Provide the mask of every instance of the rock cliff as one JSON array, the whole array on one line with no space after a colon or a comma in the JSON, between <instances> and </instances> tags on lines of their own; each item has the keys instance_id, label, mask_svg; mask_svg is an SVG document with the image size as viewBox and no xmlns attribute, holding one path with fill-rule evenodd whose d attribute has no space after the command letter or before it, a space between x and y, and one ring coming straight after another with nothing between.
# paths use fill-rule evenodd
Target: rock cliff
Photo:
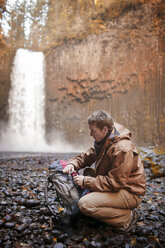
<instances>
[{"instance_id":1,"label":"rock cliff","mask_svg":"<svg viewBox=\"0 0 165 248\"><path fill-rule=\"evenodd\" d=\"M151 145L164 144L165 138L165 84L164 80L165 66L165 41L163 27L163 19L159 18L164 13L162 9L155 8L154 4L144 4L125 12L117 18L108 20L106 24L106 29L98 34L92 34L82 40L71 40L54 49L48 49L46 52L46 68L47 108L46 112L47 122L47 130L51 130L54 127L65 132L67 139L81 144L89 142L86 120L88 115L93 111L97 109L104 109L110 112L117 122L124 124L133 132L133 136L138 145Z\"/></svg>"}]
</instances>

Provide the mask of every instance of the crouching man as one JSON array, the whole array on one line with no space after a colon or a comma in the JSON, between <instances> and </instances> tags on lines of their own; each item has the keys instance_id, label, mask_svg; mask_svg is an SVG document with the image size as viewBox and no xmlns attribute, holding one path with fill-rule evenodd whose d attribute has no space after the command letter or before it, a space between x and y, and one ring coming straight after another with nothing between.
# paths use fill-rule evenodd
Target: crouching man
<instances>
[{"instance_id":1,"label":"crouching man","mask_svg":"<svg viewBox=\"0 0 165 248\"><path fill-rule=\"evenodd\" d=\"M94 139L94 146L89 149L85 152L69 160L68 164L63 171L63 173L70 173L74 170L78 170L82 168L88 167L95 163L94 173L84 174L84 176L79 175L74 177L75 184L83 186L92 192L80 198L78 205L81 212L85 215L92 217L115 227L116 231L123 232L129 232L132 226L137 220L137 214L134 209L141 203L141 199L145 192L145 187L146 183L144 169L136 148L131 140L131 135L130 131L119 124L115 123L108 112L100 110L91 114L88 118L88 122L90 134Z\"/></svg>"}]
</instances>

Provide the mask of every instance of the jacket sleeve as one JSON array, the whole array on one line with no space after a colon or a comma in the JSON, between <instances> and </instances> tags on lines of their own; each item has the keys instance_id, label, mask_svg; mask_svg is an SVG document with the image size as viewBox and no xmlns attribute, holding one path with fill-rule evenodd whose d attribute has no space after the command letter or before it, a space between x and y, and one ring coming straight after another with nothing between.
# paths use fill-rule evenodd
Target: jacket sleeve
<instances>
[{"instance_id":1,"label":"jacket sleeve","mask_svg":"<svg viewBox=\"0 0 165 248\"><path fill-rule=\"evenodd\" d=\"M133 165L133 151L129 151L121 150L120 151L116 151L112 156L111 154L110 165L110 169L107 175L103 176L99 174L96 178L90 177L85 177L84 182L84 186L90 190L93 191L110 191L115 192L125 187L126 184L130 175Z\"/></svg>"},{"instance_id":2,"label":"jacket sleeve","mask_svg":"<svg viewBox=\"0 0 165 248\"><path fill-rule=\"evenodd\" d=\"M96 160L95 156L95 152L94 147L92 147L89 149L84 153L82 153L75 157L72 158L67 162L73 164L76 170L79 170L81 168L92 165L95 161Z\"/></svg>"}]
</instances>

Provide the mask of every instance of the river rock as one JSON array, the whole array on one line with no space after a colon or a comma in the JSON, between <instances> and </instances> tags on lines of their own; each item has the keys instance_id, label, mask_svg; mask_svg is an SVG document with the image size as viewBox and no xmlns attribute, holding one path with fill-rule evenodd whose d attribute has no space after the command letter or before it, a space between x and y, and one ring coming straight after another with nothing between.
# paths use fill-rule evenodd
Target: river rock
<instances>
[{"instance_id":1,"label":"river rock","mask_svg":"<svg viewBox=\"0 0 165 248\"><path fill-rule=\"evenodd\" d=\"M63 243L57 242L54 246L53 248L65 248L66 247Z\"/></svg>"},{"instance_id":2,"label":"river rock","mask_svg":"<svg viewBox=\"0 0 165 248\"><path fill-rule=\"evenodd\" d=\"M22 232L30 226L26 223L19 225L15 228L18 232Z\"/></svg>"},{"instance_id":3,"label":"river rock","mask_svg":"<svg viewBox=\"0 0 165 248\"><path fill-rule=\"evenodd\" d=\"M13 222L7 222L3 225L7 228L13 228L15 225L15 223Z\"/></svg>"},{"instance_id":4,"label":"river rock","mask_svg":"<svg viewBox=\"0 0 165 248\"><path fill-rule=\"evenodd\" d=\"M63 248L72 247L88 247L119 248L132 247L133 242L136 242L135 248L147 247L149 245L150 248L165 247L165 240L164 235L165 229L164 225L165 219L165 203L163 191L165 181L164 177L152 179L148 178L147 183L146 194L141 204L137 209L139 217L137 224L133 226L132 230L126 235L119 234L114 232L113 228L107 225L84 216L80 216L74 226L64 226L62 222L58 219L58 203L57 206L57 217L51 214L45 202L44 193L45 185L47 178L47 172L43 173L43 171L36 169L37 159L30 158L28 164L28 168L24 167L24 160L19 159L15 159L14 162L10 159L5 161L5 165L1 165L3 162L0 158L0 178L8 178L8 181L3 180L3 185L0 189L0 217L0 247L9 247L15 248L15 244L28 244L35 248L50 248L62 245ZM17 185L17 178L25 184L23 185ZM11 190L15 186L15 191ZM41 166L45 166L42 162Z\"/></svg>"}]
</instances>

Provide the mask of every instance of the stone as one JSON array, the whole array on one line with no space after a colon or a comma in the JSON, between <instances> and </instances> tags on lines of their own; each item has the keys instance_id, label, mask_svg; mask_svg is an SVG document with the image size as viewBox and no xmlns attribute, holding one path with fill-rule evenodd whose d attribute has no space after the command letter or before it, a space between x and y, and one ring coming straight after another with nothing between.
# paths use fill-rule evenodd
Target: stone
<instances>
[{"instance_id":1,"label":"stone","mask_svg":"<svg viewBox=\"0 0 165 248\"><path fill-rule=\"evenodd\" d=\"M0 220L0 228L3 227L4 223L4 220Z\"/></svg>"},{"instance_id":2,"label":"stone","mask_svg":"<svg viewBox=\"0 0 165 248\"><path fill-rule=\"evenodd\" d=\"M80 234L80 235L75 234L73 235L72 235L71 239L78 243L79 242L81 242L84 238L84 236Z\"/></svg>"},{"instance_id":3,"label":"stone","mask_svg":"<svg viewBox=\"0 0 165 248\"><path fill-rule=\"evenodd\" d=\"M54 246L53 248L64 248L65 246L64 247L63 243L57 242Z\"/></svg>"},{"instance_id":4,"label":"stone","mask_svg":"<svg viewBox=\"0 0 165 248\"><path fill-rule=\"evenodd\" d=\"M53 241L52 237L50 235L46 235L45 234L44 239L45 244L51 244Z\"/></svg>"},{"instance_id":5,"label":"stone","mask_svg":"<svg viewBox=\"0 0 165 248\"><path fill-rule=\"evenodd\" d=\"M146 194L143 201L137 210L140 217L137 223L130 232L126 235L115 233L111 227L84 216L80 216L76 224L73 226L66 227L59 221L57 221L56 216L51 215L45 204L44 194L41 196L40 205L33 207L26 207L21 210L21 201L34 200L28 198L24 199L22 198L21 191L17 189L17 196L14 196L9 199L8 195L4 194L5 190L9 191L8 187L8 183L12 185L13 179L8 176L9 182L0 190L0 201L10 201L10 205L4 204L0 205L0 247L11 247L15 248L15 244L27 244L33 246L31 247L47 248L62 244L63 248L70 247L75 247L79 248L84 246L88 248L93 247L111 248L130 247L132 241L136 240L135 248L141 248L141 246L152 248L159 246L164 247L165 243L164 234L165 230L164 225L164 196L161 191L164 187L165 178L156 178L147 182ZM11 168L9 160L8 161L0 159L0 178L11 174L11 170L15 177L23 178L26 186L26 176L28 181L29 181L33 174L35 177L36 185L40 182L40 187L43 193L46 180L45 174L43 174L41 170L36 170L35 164L37 160L30 158L31 165L28 169L23 167L21 158L16 160L18 167L13 167L11 160ZM50 157L49 164L53 160ZM150 152L150 157L152 157L152 152ZM57 157L60 156L56 154ZM3 200L1 197L2 194Z\"/></svg>"},{"instance_id":6,"label":"stone","mask_svg":"<svg viewBox=\"0 0 165 248\"><path fill-rule=\"evenodd\" d=\"M7 228L13 228L15 225L15 223L13 222L5 222L4 226Z\"/></svg>"},{"instance_id":7,"label":"stone","mask_svg":"<svg viewBox=\"0 0 165 248\"><path fill-rule=\"evenodd\" d=\"M35 200L31 199L27 200L23 199L25 200L20 201L20 205L21 204L27 207L34 207L40 205L40 202L37 200Z\"/></svg>"},{"instance_id":8,"label":"stone","mask_svg":"<svg viewBox=\"0 0 165 248\"><path fill-rule=\"evenodd\" d=\"M19 225L14 229L21 233L22 232L30 226L26 223Z\"/></svg>"}]
</instances>

